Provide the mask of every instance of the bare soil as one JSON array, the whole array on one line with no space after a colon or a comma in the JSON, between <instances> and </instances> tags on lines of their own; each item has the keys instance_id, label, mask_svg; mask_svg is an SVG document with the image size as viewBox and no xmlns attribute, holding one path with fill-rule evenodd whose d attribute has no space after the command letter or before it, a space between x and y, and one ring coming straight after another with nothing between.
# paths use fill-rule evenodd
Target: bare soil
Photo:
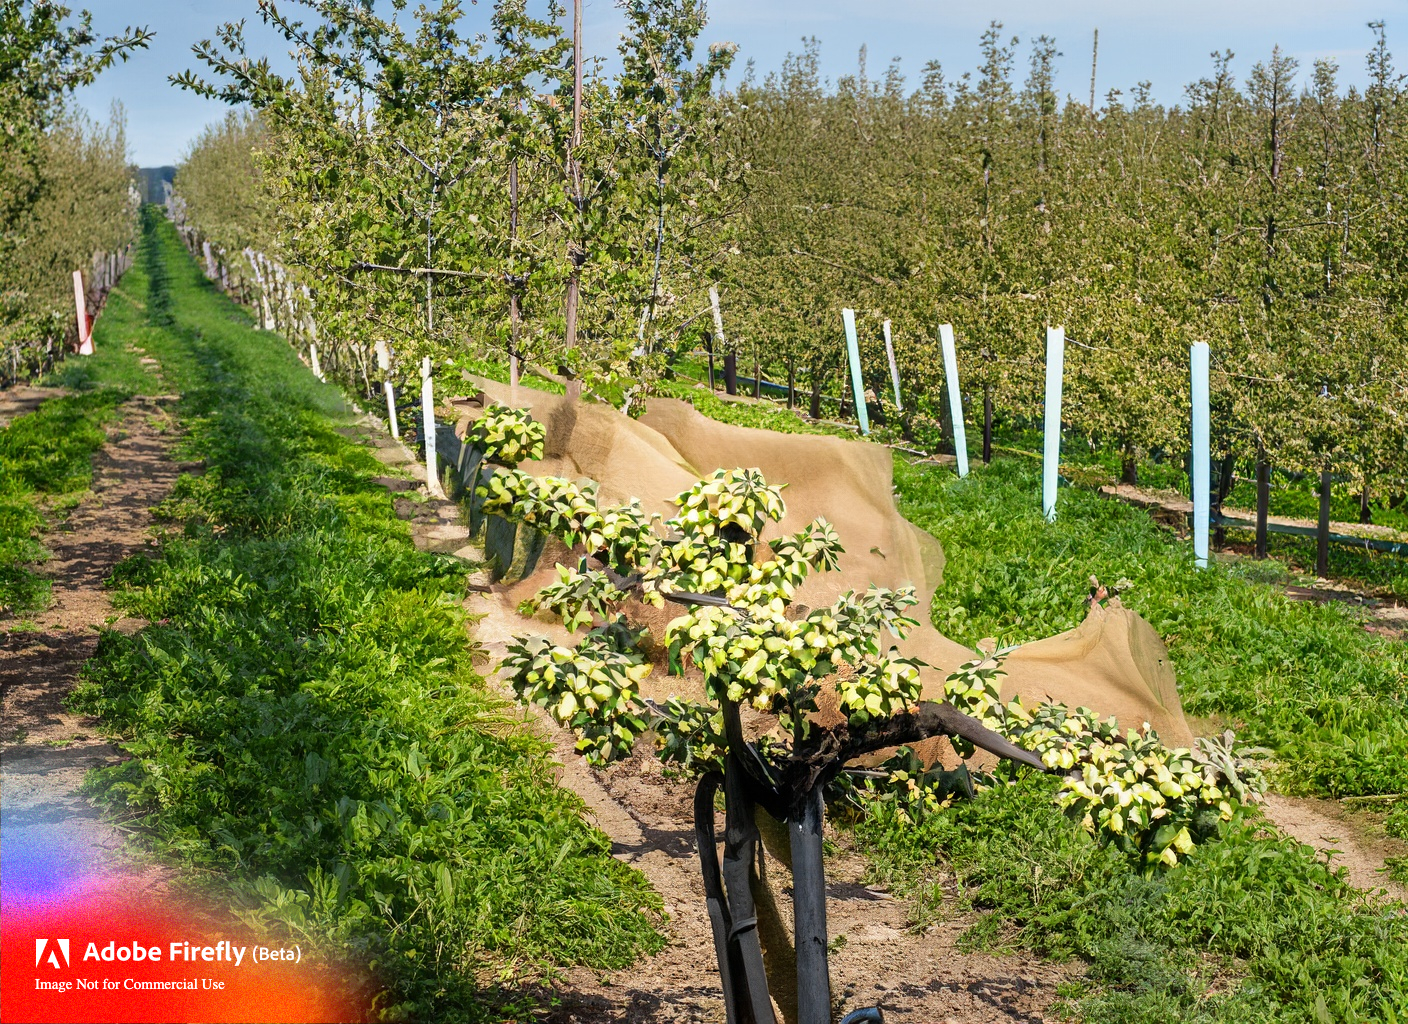
<instances>
[{"instance_id":1,"label":"bare soil","mask_svg":"<svg viewBox=\"0 0 1408 1024\"><path fill-rule=\"evenodd\" d=\"M693 828L693 784L673 778L651 754L641 752L603 772L589 768L574 749L571 737L535 708L530 715L557 749L560 782L580 795L597 826L612 840L614 856L642 871L665 902L667 948L623 971L602 976L581 968L567 973L557 990L562 1004L550 1019L556 1022L682 1022L715 1024L725 1019ZM977 918L967 914L915 931L905 902L864 883L865 860L848 850L847 837L828 828L828 837L839 852L828 860L828 929L834 947L830 960L834 998L842 1015L863 1006L880 1006L890 1020L958 1023L1044 1022L1058 984L1084 973L1078 966L1053 964L1025 955L1000 957L959 951L958 938ZM500 593L471 594L465 606L480 618L472 628L484 651L486 671L497 665L514 633L524 631L524 624ZM786 868L769 856L767 862L782 922L791 921L790 880ZM535 620L533 629L551 634L555 628Z\"/></svg>"},{"instance_id":2,"label":"bare soil","mask_svg":"<svg viewBox=\"0 0 1408 1024\"><path fill-rule=\"evenodd\" d=\"M33 411L46 399L67 394L64 389L48 388L39 388L26 385L18 385L0 392L0 429L4 428L16 418Z\"/></svg>"},{"instance_id":3,"label":"bare soil","mask_svg":"<svg viewBox=\"0 0 1408 1024\"><path fill-rule=\"evenodd\" d=\"M42 539L52 556L39 570L52 580L51 605L30 621L0 623L0 784L3 788L3 846L8 851L28 848L62 852L75 877L126 869L121 831L109 824L78 791L87 770L119 760L119 752L99 738L96 720L70 713L64 705L85 661L95 652L101 627L135 632L143 623L116 615L104 583L118 561L153 544L151 507L165 496L181 469L167 456L175 429L162 400L138 397L126 404L126 415L94 458L93 489ZM141 876L148 885L161 881L160 872L146 871Z\"/></svg>"},{"instance_id":4,"label":"bare soil","mask_svg":"<svg viewBox=\"0 0 1408 1024\"><path fill-rule=\"evenodd\" d=\"M1345 868L1350 882L1358 888L1371 891L1383 888L1390 899L1408 900L1408 888L1390 879L1386 873L1386 857L1408 855L1408 843L1386 836L1370 811L1350 811L1338 801L1289 797L1268 793L1262 809L1281 831L1303 843L1324 852L1334 866Z\"/></svg>"}]
</instances>

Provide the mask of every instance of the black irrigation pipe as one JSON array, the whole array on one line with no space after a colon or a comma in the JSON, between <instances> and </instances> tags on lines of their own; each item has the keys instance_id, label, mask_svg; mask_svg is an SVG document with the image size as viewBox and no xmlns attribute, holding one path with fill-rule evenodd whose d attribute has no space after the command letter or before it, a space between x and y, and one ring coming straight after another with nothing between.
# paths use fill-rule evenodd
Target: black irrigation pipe
<instances>
[{"instance_id":1,"label":"black irrigation pipe","mask_svg":"<svg viewBox=\"0 0 1408 1024\"><path fill-rule=\"evenodd\" d=\"M1388 541L1342 534L1331 533L1327 536L1330 542L1346 546L1357 547L1398 556L1408 556L1408 541ZM1267 521L1266 528L1268 532L1317 539L1320 533L1316 527L1297 526ZM1256 530L1256 524L1254 520L1231 517L1214 512L1210 523L1215 527L1249 530Z\"/></svg>"}]
</instances>

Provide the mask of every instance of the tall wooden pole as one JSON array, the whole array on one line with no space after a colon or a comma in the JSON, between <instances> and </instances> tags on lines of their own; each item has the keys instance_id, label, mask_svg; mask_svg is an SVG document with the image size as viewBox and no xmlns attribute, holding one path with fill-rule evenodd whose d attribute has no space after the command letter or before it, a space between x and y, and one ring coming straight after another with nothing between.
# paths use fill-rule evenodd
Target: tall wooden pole
<instances>
[{"instance_id":1,"label":"tall wooden pole","mask_svg":"<svg viewBox=\"0 0 1408 1024\"><path fill-rule=\"evenodd\" d=\"M510 385L516 387L519 382L519 352L520 318L519 293L520 284L515 275L510 282L509 306L511 331L510 342ZM514 260L518 230L519 200L518 162L516 155L510 164L509 173L510 208L510 260Z\"/></svg>"},{"instance_id":2,"label":"tall wooden pole","mask_svg":"<svg viewBox=\"0 0 1408 1024\"><path fill-rule=\"evenodd\" d=\"M1092 53L1092 63L1091 67L1090 90L1089 109L1092 116L1095 114L1095 99L1096 75L1098 52L1098 27L1094 29Z\"/></svg>"},{"instance_id":3,"label":"tall wooden pole","mask_svg":"<svg viewBox=\"0 0 1408 1024\"><path fill-rule=\"evenodd\" d=\"M1328 558L1330 527L1331 497L1331 474L1328 468L1322 470L1320 478L1319 503L1319 514L1317 526L1317 552L1316 573L1319 578L1328 578Z\"/></svg>"},{"instance_id":4,"label":"tall wooden pole","mask_svg":"<svg viewBox=\"0 0 1408 1024\"><path fill-rule=\"evenodd\" d=\"M580 231L583 202L581 169L578 158L578 152L582 139L582 116L583 94L582 71L582 0L573 0L573 53L574 75L573 98L573 124L567 160L567 174L575 211L574 232ZM581 271L586 255L581 239L575 235L567 246L571 267L567 287L565 306L565 344L569 352L577 345L577 325L580 296ZM574 380L568 383L566 395L570 398L580 397L581 382Z\"/></svg>"}]
</instances>

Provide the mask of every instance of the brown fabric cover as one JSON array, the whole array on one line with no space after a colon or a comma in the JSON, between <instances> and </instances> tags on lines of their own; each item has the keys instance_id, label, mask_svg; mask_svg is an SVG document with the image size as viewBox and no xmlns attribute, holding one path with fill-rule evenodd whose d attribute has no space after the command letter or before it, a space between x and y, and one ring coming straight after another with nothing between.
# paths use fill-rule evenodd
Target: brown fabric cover
<instances>
[{"instance_id":1,"label":"brown fabric cover","mask_svg":"<svg viewBox=\"0 0 1408 1024\"><path fill-rule=\"evenodd\" d=\"M938 541L900 516L894 502L891 453L879 445L827 436L785 434L718 423L678 400L651 398L647 414L636 422L603 405L581 402L526 387L512 388L483 378L470 378L491 399L528 410L547 427L544 459L521 465L526 472L597 480L603 500L616 503L636 496L647 510L671 515L671 498L718 468L758 468L771 484L785 484L786 517L770 536L797 531L819 515L835 524L845 549L838 572L815 575L798 591L797 602L814 608L829 604L848 589L863 590L871 583L889 587L915 585L921 599L916 616L922 623L897 648L933 667L924 673L926 698L941 699L943 679L964 662L980 655L936 631L925 613L942 578L944 554ZM1007 655L1003 700L1019 695L1030 705L1048 699L1116 718L1125 729L1149 722L1167 744L1186 746L1192 743L1165 645L1145 620L1112 600L1109 607L1094 606L1077 629L1026 644ZM550 563L512 590L514 600L527 596L552 577ZM698 686L681 680L680 693L698 697ZM462 438L472 411L456 430Z\"/></svg>"}]
</instances>

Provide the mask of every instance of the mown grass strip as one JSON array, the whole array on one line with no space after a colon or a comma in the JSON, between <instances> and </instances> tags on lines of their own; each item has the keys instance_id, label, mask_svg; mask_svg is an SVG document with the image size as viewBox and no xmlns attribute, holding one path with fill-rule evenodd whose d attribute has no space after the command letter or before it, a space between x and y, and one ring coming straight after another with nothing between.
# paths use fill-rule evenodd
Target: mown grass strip
<instances>
[{"instance_id":1,"label":"mown grass strip","mask_svg":"<svg viewBox=\"0 0 1408 1024\"><path fill-rule=\"evenodd\" d=\"M109 298L94 327L95 355L82 357L71 356L59 363L38 383L67 389L71 394L56 392L33 412L17 418L0 432L0 614L26 615L38 612L48 603L49 582L33 568L45 555L38 535L50 525L42 510L87 491L92 481L92 457L106 440L106 427L120 417L121 404L134 395L161 393L161 378L144 368L132 346L140 344L146 331L144 306L149 283L145 266L131 267Z\"/></svg>"},{"instance_id":2,"label":"mown grass strip","mask_svg":"<svg viewBox=\"0 0 1408 1024\"><path fill-rule=\"evenodd\" d=\"M152 284L147 344L181 386L184 455L205 462L202 475L182 477L163 511L185 527L154 560L136 559L121 566L119 604L154 623L135 636L105 633L77 704L105 717L132 758L91 776L91 791L134 818L157 847L210 872L218 885L262 922L339 945L371 964L390 988L382 1009L394 1019L498 1019L517 1012L476 978L528 979L558 964L618 968L661 942L654 926L661 904L640 875L610 857L607 839L583 821L579 800L556 786L547 750L474 672L462 610L466 571L456 560L415 552L386 492L372 481L379 464L334 431L342 399L305 370L280 337L252 330L245 315L211 290L166 224L148 215L142 245Z\"/></svg>"}]
</instances>

